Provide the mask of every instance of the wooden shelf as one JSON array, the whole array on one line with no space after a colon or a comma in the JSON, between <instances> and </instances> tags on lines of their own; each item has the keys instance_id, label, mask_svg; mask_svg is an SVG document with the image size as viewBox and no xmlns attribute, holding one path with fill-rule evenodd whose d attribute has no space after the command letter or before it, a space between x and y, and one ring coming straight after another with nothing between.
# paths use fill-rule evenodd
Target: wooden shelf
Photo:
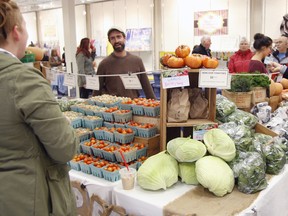
<instances>
[{"instance_id":1,"label":"wooden shelf","mask_svg":"<svg viewBox=\"0 0 288 216\"><path fill-rule=\"evenodd\" d=\"M208 119L189 119L187 120L189 121L180 123L178 122L172 123L171 121L170 123L168 122L166 123L166 127L190 127L200 125L211 124L215 124L215 122Z\"/></svg>"},{"instance_id":2,"label":"wooden shelf","mask_svg":"<svg viewBox=\"0 0 288 216\"><path fill-rule=\"evenodd\" d=\"M215 124L216 112L216 88L206 88L205 91L205 96L207 99L209 103L208 104L208 111L209 115L207 119L188 119L188 121L183 123L177 122L178 123L167 122L167 110L168 96L167 89L163 89L161 84L160 95L161 100L160 121L160 151L162 151L166 149L167 139L167 128L176 127L191 127L199 125L211 124ZM195 69L181 68L183 69L187 69L189 73L190 88L191 87L198 87L199 69Z\"/></svg>"}]
</instances>

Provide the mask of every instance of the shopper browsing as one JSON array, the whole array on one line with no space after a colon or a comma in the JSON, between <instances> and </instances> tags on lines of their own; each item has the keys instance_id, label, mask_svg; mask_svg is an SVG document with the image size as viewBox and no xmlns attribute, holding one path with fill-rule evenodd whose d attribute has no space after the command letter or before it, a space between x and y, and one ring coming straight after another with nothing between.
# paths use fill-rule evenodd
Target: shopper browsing
<instances>
[{"instance_id":1,"label":"shopper browsing","mask_svg":"<svg viewBox=\"0 0 288 216\"><path fill-rule=\"evenodd\" d=\"M248 72L258 72L268 74L268 71L267 71L263 62L265 58L265 57L269 56L272 50L272 42L273 42L271 38L260 33L256 33L254 36L254 41L253 46L255 50L255 53L251 59L249 63Z\"/></svg>"},{"instance_id":2,"label":"shopper browsing","mask_svg":"<svg viewBox=\"0 0 288 216\"><path fill-rule=\"evenodd\" d=\"M78 70L78 74L81 76L78 76L78 83L80 95L80 98L88 98L92 91L93 90L87 89L86 88L86 79L84 75L91 75L95 74L93 62L95 58L96 54L96 50L95 47L90 44L90 39L88 38L82 38L81 41L76 53L76 59Z\"/></svg>"},{"instance_id":3,"label":"shopper browsing","mask_svg":"<svg viewBox=\"0 0 288 216\"><path fill-rule=\"evenodd\" d=\"M239 50L233 54L230 58L228 65L228 68L230 73L234 73L247 72L248 70L249 63L253 55L253 53L250 49L250 45L246 37L242 37L240 40L239 46Z\"/></svg>"},{"instance_id":4,"label":"shopper browsing","mask_svg":"<svg viewBox=\"0 0 288 216\"><path fill-rule=\"evenodd\" d=\"M10 0L0 0L0 87L1 85L0 98L1 102L0 109L0 180L1 184L0 189L0 214L7 216L37 216L39 215L44 216L55 215L76 216L75 200L70 185L67 162L71 160L76 152L76 149L79 143L73 129L68 123L52 93L50 85L39 70L21 63L20 59L25 55L25 51L28 35L25 22L17 4Z\"/></svg>"},{"instance_id":5,"label":"shopper browsing","mask_svg":"<svg viewBox=\"0 0 288 216\"><path fill-rule=\"evenodd\" d=\"M57 67L62 65L62 61L59 55L58 54L57 49L52 49L51 51L51 55L49 59L50 66L53 67Z\"/></svg>"},{"instance_id":6,"label":"shopper browsing","mask_svg":"<svg viewBox=\"0 0 288 216\"><path fill-rule=\"evenodd\" d=\"M210 36L204 36L201 38L201 42L200 45L194 46L192 53L192 54L196 53L194 54L200 54L205 55L211 57L212 57L210 47L212 43L211 40Z\"/></svg>"},{"instance_id":7,"label":"shopper browsing","mask_svg":"<svg viewBox=\"0 0 288 216\"><path fill-rule=\"evenodd\" d=\"M117 27L113 28L108 31L108 39L112 46L113 46L114 52L100 62L99 67L98 65L97 75L102 75L99 77L100 89L99 91L94 91L93 95L107 94L125 97L135 98L139 97L139 92L135 89L125 89L125 88L120 77L116 75L120 74L128 74L128 72L135 73L142 72L137 75L139 79L145 94L146 98L156 99L148 78L145 72L145 68L143 63L141 59L137 56L133 55L125 50L125 46L126 38L124 31ZM114 75L116 76L104 76L106 75Z\"/></svg>"}]
</instances>

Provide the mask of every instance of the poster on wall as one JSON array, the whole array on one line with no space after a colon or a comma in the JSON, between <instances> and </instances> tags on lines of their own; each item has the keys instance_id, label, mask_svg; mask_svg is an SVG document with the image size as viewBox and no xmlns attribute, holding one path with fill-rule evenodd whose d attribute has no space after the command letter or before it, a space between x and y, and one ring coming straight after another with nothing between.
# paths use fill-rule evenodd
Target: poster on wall
<instances>
[{"instance_id":1,"label":"poster on wall","mask_svg":"<svg viewBox=\"0 0 288 216\"><path fill-rule=\"evenodd\" d=\"M228 10L216 10L212 11L208 11L196 12L194 14L194 35L196 36L211 35L227 35L228 33Z\"/></svg>"},{"instance_id":2,"label":"poster on wall","mask_svg":"<svg viewBox=\"0 0 288 216\"><path fill-rule=\"evenodd\" d=\"M131 51L151 51L152 49L152 28L134 28L132 29L126 29L126 50Z\"/></svg>"}]
</instances>

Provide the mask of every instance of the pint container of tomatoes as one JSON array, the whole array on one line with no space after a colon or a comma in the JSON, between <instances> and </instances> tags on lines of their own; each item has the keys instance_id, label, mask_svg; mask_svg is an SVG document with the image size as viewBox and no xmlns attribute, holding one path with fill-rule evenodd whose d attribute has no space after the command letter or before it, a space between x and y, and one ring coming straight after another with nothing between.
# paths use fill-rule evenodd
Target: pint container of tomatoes
<instances>
[{"instance_id":1,"label":"pint container of tomatoes","mask_svg":"<svg viewBox=\"0 0 288 216\"><path fill-rule=\"evenodd\" d=\"M146 145L143 143L133 143L130 145L137 149L136 152L136 158L138 159L142 157L143 156L147 156L147 145Z\"/></svg>"},{"instance_id":2,"label":"pint container of tomatoes","mask_svg":"<svg viewBox=\"0 0 288 216\"><path fill-rule=\"evenodd\" d=\"M113 113L115 122L124 123L128 122L132 120L132 111L130 110L118 110L114 112Z\"/></svg>"},{"instance_id":3,"label":"pint container of tomatoes","mask_svg":"<svg viewBox=\"0 0 288 216\"><path fill-rule=\"evenodd\" d=\"M132 129L130 128L117 128L114 132L114 138L115 142L118 142L122 144L131 143L133 141L134 137L134 133Z\"/></svg>"},{"instance_id":4,"label":"pint container of tomatoes","mask_svg":"<svg viewBox=\"0 0 288 216\"><path fill-rule=\"evenodd\" d=\"M95 144L91 146L91 150L93 155L96 157L98 157L103 158L102 149L105 147L109 146L111 143L107 141L101 140L97 140L99 141Z\"/></svg>"},{"instance_id":5,"label":"pint container of tomatoes","mask_svg":"<svg viewBox=\"0 0 288 216\"><path fill-rule=\"evenodd\" d=\"M115 151L119 150L120 146L121 145L115 144L112 144L108 145L109 146L103 148L102 150L102 154L104 158L105 159L112 162L116 161L115 152Z\"/></svg>"},{"instance_id":6,"label":"pint container of tomatoes","mask_svg":"<svg viewBox=\"0 0 288 216\"><path fill-rule=\"evenodd\" d=\"M90 164L91 172L92 175L95 176L100 177L98 178L103 178L103 167L107 166L110 163L106 160L100 160L95 162L94 162Z\"/></svg>"},{"instance_id":7,"label":"pint container of tomatoes","mask_svg":"<svg viewBox=\"0 0 288 216\"><path fill-rule=\"evenodd\" d=\"M103 177L105 180L113 182L120 180L120 176L119 171L121 169L120 165L113 163L111 163L102 168Z\"/></svg>"},{"instance_id":8,"label":"pint container of tomatoes","mask_svg":"<svg viewBox=\"0 0 288 216\"><path fill-rule=\"evenodd\" d=\"M155 136L157 132L157 127L154 125L156 124L146 123L144 124L143 124L139 126L138 127L138 136L141 137L147 138Z\"/></svg>"},{"instance_id":9,"label":"pint container of tomatoes","mask_svg":"<svg viewBox=\"0 0 288 216\"><path fill-rule=\"evenodd\" d=\"M130 145L126 144L123 145L122 144L118 151L115 151L115 156L117 161L120 162L124 162L124 160L122 159L124 158L127 163L133 161L137 159L136 154L137 148L134 147ZM123 158L122 157L123 155Z\"/></svg>"},{"instance_id":10,"label":"pint container of tomatoes","mask_svg":"<svg viewBox=\"0 0 288 216\"><path fill-rule=\"evenodd\" d=\"M113 112L117 111L118 109L118 107L111 107L107 109L103 112L102 113L102 114L104 121L113 122L114 122L114 117Z\"/></svg>"}]
</instances>

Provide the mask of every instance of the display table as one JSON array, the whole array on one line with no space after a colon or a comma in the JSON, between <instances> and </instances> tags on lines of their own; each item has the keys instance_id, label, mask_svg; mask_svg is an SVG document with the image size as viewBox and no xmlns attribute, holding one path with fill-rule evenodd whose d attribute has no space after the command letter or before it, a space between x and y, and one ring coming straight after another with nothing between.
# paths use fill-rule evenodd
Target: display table
<instances>
[{"instance_id":1,"label":"display table","mask_svg":"<svg viewBox=\"0 0 288 216\"><path fill-rule=\"evenodd\" d=\"M183 184L179 182L175 185L165 191L164 190L156 191L147 191L142 189L137 185L133 190L127 191L123 190L121 184L113 188L113 203L126 209L127 213L139 216L157 215L203 215L207 216L214 215L239 215L243 216L252 215L262 216L287 215L288 199L287 201L288 191L287 183L288 181L288 166L287 164L280 174L270 178L268 187L259 193L251 194L245 194L240 192L235 188L233 192L223 197L217 197L203 188L202 186L195 186Z\"/></svg>"}]
</instances>

